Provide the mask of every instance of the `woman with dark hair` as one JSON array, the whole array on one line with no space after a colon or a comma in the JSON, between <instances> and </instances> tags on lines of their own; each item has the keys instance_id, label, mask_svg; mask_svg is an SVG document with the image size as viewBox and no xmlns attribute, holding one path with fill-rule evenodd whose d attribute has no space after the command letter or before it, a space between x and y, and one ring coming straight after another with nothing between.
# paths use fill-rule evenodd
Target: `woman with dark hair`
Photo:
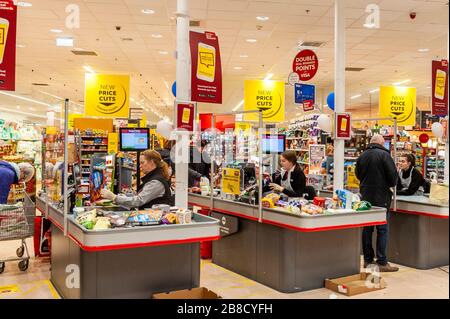
<instances>
[{"instance_id":1,"label":"woman with dark hair","mask_svg":"<svg viewBox=\"0 0 450 319\"><path fill-rule=\"evenodd\" d=\"M425 182L423 175L415 168L415 156L411 154L405 154L400 156L398 161L399 169L399 178L397 184L397 195L423 195L423 189L420 193L420 188L424 186Z\"/></svg>"},{"instance_id":2,"label":"woman with dark hair","mask_svg":"<svg viewBox=\"0 0 450 319\"><path fill-rule=\"evenodd\" d=\"M280 155L281 173L274 176L273 183L270 184L270 188L274 191L285 194L290 197L302 197L305 193L309 193L306 187L306 177L304 173L300 167L297 162L297 155L295 151L286 151Z\"/></svg>"}]
</instances>

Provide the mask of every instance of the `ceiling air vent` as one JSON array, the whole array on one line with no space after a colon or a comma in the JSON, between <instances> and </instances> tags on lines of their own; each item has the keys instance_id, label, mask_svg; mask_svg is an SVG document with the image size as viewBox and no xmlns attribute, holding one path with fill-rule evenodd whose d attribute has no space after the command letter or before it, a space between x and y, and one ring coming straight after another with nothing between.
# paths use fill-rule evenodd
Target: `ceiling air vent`
<instances>
[{"instance_id":1,"label":"ceiling air vent","mask_svg":"<svg viewBox=\"0 0 450 319\"><path fill-rule=\"evenodd\" d=\"M73 50L71 51L74 55L87 56L95 56L99 55L94 51L80 50Z\"/></svg>"},{"instance_id":2,"label":"ceiling air vent","mask_svg":"<svg viewBox=\"0 0 450 319\"><path fill-rule=\"evenodd\" d=\"M49 84L45 83L32 83L33 86L49 86Z\"/></svg>"},{"instance_id":3,"label":"ceiling air vent","mask_svg":"<svg viewBox=\"0 0 450 319\"><path fill-rule=\"evenodd\" d=\"M190 27L199 27L201 26L201 22L198 20L191 20L190 23Z\"/></svg>"},{"instance_id":4,"label":"ceiling air vent","mask_svg":"<svg viewBox=\"0 0 450 319\"><path fill-rule=\"evenodd\" d=\"M365 69L366 68L354 67L347 67L346 66L345 71L354 72L359 72Z\"/></svg>"},{"instance_id":5,"label":"ceiling air vent","mask_svg":"<svg viewBox=\"0 0 450 319\"><path fill-rule=\"evenodd\" d=\"M310 41L306 41L304 42L299 42L299 47L322 47L325 43L326 42Z\"/></svg>"},{"instance_id":6,"label":"ceiling air vent","mask_svg":"<svg viewBox=\"0 0 450 319\"><path fill-rule=\"evenodd\" d=\"M133 41L133 38L125 37L126 38L121 38L122 41Z\"/></svg>"}]
</instances>

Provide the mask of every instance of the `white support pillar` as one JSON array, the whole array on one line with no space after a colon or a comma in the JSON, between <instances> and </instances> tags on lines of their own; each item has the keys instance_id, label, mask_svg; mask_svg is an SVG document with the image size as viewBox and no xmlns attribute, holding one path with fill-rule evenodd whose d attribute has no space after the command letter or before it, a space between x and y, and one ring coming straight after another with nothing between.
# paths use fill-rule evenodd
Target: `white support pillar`
<instances>
[{"instance_id":1,"label":"white support pillar","mask_svg":"<svg viewBox=\"0 0 450 319\"><path fill-rule=\"evenodd\" d=\"M177 101L182 101L186 102L191 100L191 72L190 49L189 39L190 23L190 19L188 7L188 0L177 0L177 44L176 65ZM187 208L188 204L188 195L187 191L188 185L188 166L189 156L177 156L175 167L176 172L175 201L175 205L181 208ZM178 132L177 137L177 150L189 150L189 138L185 137L186 132ZM175 111L174 125L176 125L177 120Z\"/></svg>"},{"instance_id":2,"label":"white support pillar","mask_svg":"<svg viewBox=\"0 0 450 319\"><path fill-rule=\"evenodd\" d=\"M447 123L447 130L446 134L447 138L445 144L445 154L444 181L445 184L449 184L449 127L448 122ZM447 61L449 61L449 38L450 34L448 34L447 41ZM447 121L448 121L449 117L448 111L449 111L448 105L448 101L447 103ZM450 81L448 81L449 83L447 90L449 90L450 88ZM436 157L436 163L438 158L439 157Z\"/></svg>"},{"instance_id":3,"label":"white support pillar","mask_svg":"<svg viewBox=\"0 0 450 319\"><path fill-rule=\"evenodd\" d=\"M335 0L335 90L334 88L335 96L335 112L345 112L345 55L346 51L345 46L345 27L346 29L344 12L345 8L345 0ZM344 188L344 152L345 140L334 140L334 177L333 184L334 190Z\"/></svg>"}]
</instances>

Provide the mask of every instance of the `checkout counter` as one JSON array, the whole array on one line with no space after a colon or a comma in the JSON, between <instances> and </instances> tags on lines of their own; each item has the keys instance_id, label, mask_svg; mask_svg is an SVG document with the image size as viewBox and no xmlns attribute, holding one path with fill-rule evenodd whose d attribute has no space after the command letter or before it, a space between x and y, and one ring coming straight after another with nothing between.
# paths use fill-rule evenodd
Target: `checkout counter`
<instances>
[{"instance_id":1,"label":"checkout counter","mask_svg":"<svg viewBox=\"0 0 450 319\"><path fill-rule=\"evenodd\" d=\"M192 223L180 225L168 225L119 228L95 231L87 230L76 222L72 215L68 216L67 238L63 231L64 217L63 210L53 204L44 196L36 199L36 206L52 223L52 252L51 281L61 296L68 299L93 298L149 298L155 293L199 287L200 277L200 242L219 240L219 222L213 218L193 213Z\"/></svg>"},{"instance_id":2,"label":"checkout counter","mask_svg":"<svg viewBox=\"0 0 450 319\"><path fill-rule=\"evenodd\" d=\"M212 217L220 220L222 238L218 241L213 242L213 262L218 265L284 293L290 293L309 290L323 287L325 278L334 278L351 275L360 272L361 264L360 254L361 244L361 228L365 226L378 225L386 223L386 209L375 207L368 211L309 216L298 215L290 213L282 209L269 209L263 208L261 215L257 206L219 198L213 198L189 193L189 205L211 211Z\"/></svg>"},{"instance_id":3,"label":"checkout counter","mask_svg":"<svg viewBox=\"0 0 450 319\"><path fill-rule=\"evenodd\" d=\"M444 204L433 201L425 196L397 196L397 206L395 210L393 206L389 222L390 232L389 231L388 254L389 260L395 263L419 269L429 269L449 265L449 221L448 223L449 211L448 202Z\"/></svg>"},{"instance_id":4,"label":"checkout counter","mask_svg":"<svg viewBox=\"0 0 450 319\"><path fill-rule=\"evenodd\" d=\"M418 269L429 269L449 265L449 209L448 202L444 203L432 200L426 196L397 196L397 203L396 207L392 204L389 222L388 256L388 260L394 263ZM332 193L328 191L321 191L320 196L327 197L331 197ZM374 248L376 241L376 236L374 236Z\"/></svg>"}]
</instances>

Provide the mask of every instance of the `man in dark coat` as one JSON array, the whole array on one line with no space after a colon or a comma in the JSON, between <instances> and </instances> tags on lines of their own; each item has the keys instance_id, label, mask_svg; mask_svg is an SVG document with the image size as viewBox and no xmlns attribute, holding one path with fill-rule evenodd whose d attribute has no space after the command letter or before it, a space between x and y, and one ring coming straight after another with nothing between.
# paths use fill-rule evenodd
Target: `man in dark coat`
<instances>
[{"instance_id":1,"label":"man in dark coat","mask_svg":"<svg viewBox=\"0 0 450 319\"><path fill-rule=\"evenodd\" d=\"M384 138L380 135L374 135L371 140L369 146L357 160L356 165L356 175L360 182L360 192L363 200L370 202L374 206L383 207L387 209L387 222L389 218L389 210L391 205L392 195L391 188L397 186L398 173L394 162L389 152L384 146ZM376 226L377 230L377 243L376 248L377 264L381 272L391 272L398 271L398 267L391 266L387 260L386 251L388 239L388 223ZM364 227L362 236L364 259L364 266L365 268L374 263L375 254L372 245L372 234L375 226Z\"/></svg>"}]
</instances>

